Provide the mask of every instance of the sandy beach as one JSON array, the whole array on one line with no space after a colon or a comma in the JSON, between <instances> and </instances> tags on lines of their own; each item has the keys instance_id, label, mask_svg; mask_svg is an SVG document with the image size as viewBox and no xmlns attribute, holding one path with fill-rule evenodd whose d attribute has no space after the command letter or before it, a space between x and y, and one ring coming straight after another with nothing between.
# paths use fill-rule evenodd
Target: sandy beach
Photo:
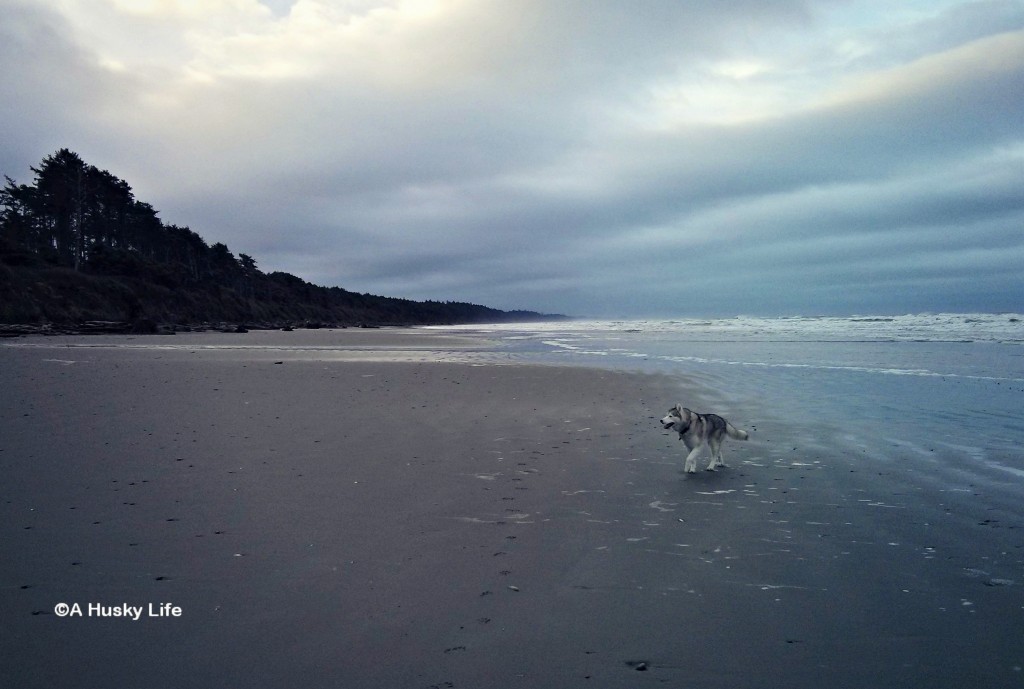
<instances>
[{"instance_id":1,"label":"sandy beach","mask_svg":"<svg viewBox=\"0 0 1024 689\"><path fill-rule=\"evenodd\" d=\"M0 346L0 685L15 687L551 687L1011 687L1024 685L1024 535L1018 509L966 487L925 493L906 484L897 465L882 471L801 428L764 418L729 418L752 439L725 443L726 470L682 474L683 446L655 422L676 400L710 412L683 378L526 364L483 351L472 340L421 332L387 330L91 339L25 339Z\"/></svg>"}]
</instances>

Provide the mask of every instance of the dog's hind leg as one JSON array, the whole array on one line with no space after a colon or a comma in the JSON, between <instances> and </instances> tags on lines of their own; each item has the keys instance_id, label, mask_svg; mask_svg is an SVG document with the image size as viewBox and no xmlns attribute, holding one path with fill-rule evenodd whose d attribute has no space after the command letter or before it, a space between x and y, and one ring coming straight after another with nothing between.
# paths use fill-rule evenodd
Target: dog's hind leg
<instances>
[{"instance_id":1,"label":"dog's hind leg","mask_svg":"<svg viewBox=\"0 0 1024 689\"><path fill-rule=\"evenodd\" d=\"M685 461L684 471L688 473L696 473L697 457L700 452L702 445L698 445L691 449Z\"/></svg>"},{"instance_id":2,"label":"dog's hind leg","mask_svg":"<svg viewBox=\"0 0 1024 689\"><path fill-rule=\"evenodd\" d=\"M715 471L718 466L727 467L722 457L722 441L719 439L718 441L712 440L709 443L709 447L711 454L711 460L707 468L708 471Z\"/></svg>"}]
</instances>

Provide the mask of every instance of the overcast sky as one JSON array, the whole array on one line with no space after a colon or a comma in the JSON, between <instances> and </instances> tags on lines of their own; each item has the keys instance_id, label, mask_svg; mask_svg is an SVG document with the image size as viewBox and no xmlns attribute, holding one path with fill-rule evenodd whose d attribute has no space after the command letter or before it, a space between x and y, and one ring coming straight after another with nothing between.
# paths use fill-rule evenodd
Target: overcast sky
<instances>
[{"instance_id":1,"label":"overcast sky","mask_svg":"<svg viewBox=\"0 0 1024 689\"><path fill-rule=\"evenodd\" d=\"M1024 311L1024 0L492 0L0 0L0 173L31 183L30 167L64 146L132 184L138 199L152 203L162 218L257 259L260 269L288 271L314 283L391 296L462 301L583 316L792 315L953 311Z\"/></svg>"}]
</instances>

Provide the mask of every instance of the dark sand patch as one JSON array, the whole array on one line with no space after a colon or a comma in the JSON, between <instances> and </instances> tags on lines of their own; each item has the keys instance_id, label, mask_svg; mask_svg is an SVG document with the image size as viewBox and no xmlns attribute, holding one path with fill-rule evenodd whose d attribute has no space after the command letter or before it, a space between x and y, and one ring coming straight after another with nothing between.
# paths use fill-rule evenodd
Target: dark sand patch
<instances>
[{"instance_id":1,"label":"dark sand patch","mask_svg":"<svg viewBox=\"0 0 1024 689\"><path fill-rule=\"evenodd\" d=\"M733 419L739 427L758 427L750 443L726 442L726 471L682 475L683 448L654 422L684 392L670 379L551 367L344 361L263 351L122 349L56 350L0 347L0 532L5 551L0 563L0 671L5 686L620 687L1020 686L1024 608L1020 512L956 485L923 490L901 479L901 470L801 442L794 430L756 419ZM59 602L179 606L182 617L129 619L59 618L52 611Z\"/></svg>"}]
</instances>

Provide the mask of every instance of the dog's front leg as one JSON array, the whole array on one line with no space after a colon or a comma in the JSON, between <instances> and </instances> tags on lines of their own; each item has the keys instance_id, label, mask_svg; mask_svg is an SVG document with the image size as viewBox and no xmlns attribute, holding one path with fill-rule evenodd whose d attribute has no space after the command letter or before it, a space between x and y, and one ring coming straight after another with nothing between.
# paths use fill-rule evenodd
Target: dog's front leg
<instances>
[{"instance_id":1,"label":"dog's front leg","mask_svg":"<svg viewBox=\"0 0 1024 689\"><path fill-rule=\"evenodd\" d=\"M701 445L698 446L691 449L685 461L684 469L688 473L696 473L697 461L697 457L701 449Z\"/></svg>"}]
</instances>

